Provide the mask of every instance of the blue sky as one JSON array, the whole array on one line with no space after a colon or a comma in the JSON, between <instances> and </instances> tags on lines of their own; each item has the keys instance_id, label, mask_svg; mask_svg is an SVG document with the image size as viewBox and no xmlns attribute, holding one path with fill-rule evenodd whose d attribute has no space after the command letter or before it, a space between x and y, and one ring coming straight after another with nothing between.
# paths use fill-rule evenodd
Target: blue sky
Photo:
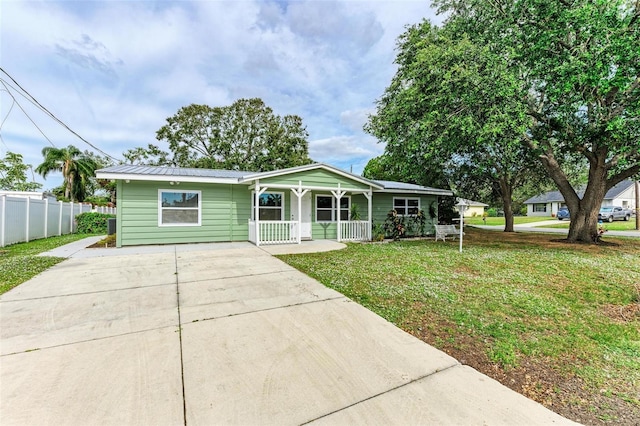
<instances>
[{"instance_id":1,"label":"blue sky","mask_svg":"<svg viewBox=\"0 0 640 426\"><path fill-rule=\"evenodd\" d=\"M294 114L301 116L309 134L311 159L360 173L369 159L382 153L384 146L362 131L362 127L395 72L394 60L396 39L407 25L418 23L424 18L440 23L428 1L174 1L23 1L3 0L0 4L0 65L35 98L72 129L101 150L119 159L126 149L154 143L167 150L167 146L155 139L155 132L181 107L194 103L215 106L229 105L239 98L260 97L279 115ZM72 144L81 149L94 150L44 114L9 87L15 99L0 84L0 155L10 151L21 153L27 163L36 166L42 161L41 150L46 146L62 147ZM45 180L36 174L34 178L48 189L60 184L61 176L53 174Z\"/></svg>"}]
</instances>

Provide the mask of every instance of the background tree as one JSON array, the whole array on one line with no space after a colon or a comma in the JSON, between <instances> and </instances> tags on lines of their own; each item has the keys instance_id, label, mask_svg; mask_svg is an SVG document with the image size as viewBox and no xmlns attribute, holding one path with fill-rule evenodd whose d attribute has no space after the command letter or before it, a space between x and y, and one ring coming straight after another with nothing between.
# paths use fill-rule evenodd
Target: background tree
<instances>
[{"instance_id":1,"label":"background tree","mask_svg":"<svg viewBox=\"0 0 640 426\"><path fill-rule=\"evenodd\" d=\"M87 193L87 186L99 165L91 155L84 153L74 146L70 145L64 148L45 147L42 151L44 161L35 169L44 179L52 172L61 172L63 178L64 198L74 201L83 201Z\"/></svg>"},{"instance_id":2,"label":"background tree","mask_svg":"<svg viewBox=\"0 0 640 426\"><path fill-rule=\"evenodd\" d=\"M115 205L116 201L116 193L117 183L107 179L97 179L95 175L84 177L84 190L85 196L83 200L85 202L89 202L96 205ZM96 170L114 165L115 163L113 157L102 156L90 151L85 150L83 154L87 158L92 160L96 166Z\"/></svg>"},{"instance_id":3,"label":"background tree","mask_svg":"<svg viewBox=\"0 0 640 426\"><path fill-rule=\"evenodd\" d=\"M10 191L34 191L42 187L42 185L34 181L29 182L26 174L27 170L31 168L31 165L23 163L23 156L20 154L11 152L7 152L0 162L0 189Z\"/></svg>"},{"instance_id":4,"label":"background tree","mask_svg":"<svg viewBox=\"0 0 640 426\"><path fill-rule=\"evenodd\" d=\"M165 166L177 166L170 160L170 154L162 150L157 146L152 144L148 144L147 148L139 147L129 149L123 153L123 155L125 162L134 165Z\"/></svg>"},{"instance_id":5,"label":"background tree","mask_svg":"<svg viewBox=\"0 0 640 426\"><path fill-rule=\"evenodd\" d=\"M469 39L452 37L449 31L435 27L425 22L411 27L399 38L397 59L398 70L382 98L378 101L376 114L372 116L365 129L386 143L385 153L396 163L403 163L414 169L428 166L424 170L442 169L456 184L451 186L457 194L470 198L480 193L473 188L489 187L501 198L506 220L505 231L513 231L512 190L534 176L535 165L533 156L528 153L523 144L522 135L526 128L527 118L523 106L516 100L523 96L524 88L517 73L513 72L503 57L494 54L484 46L476 46Z\"/></svg>"},{"instance_id":6,"label":"background tree","mask_svg":"<svg viewBox=\"0 0 640 426\"><path fill-rule=\"evenodd\" d=\"M509 72L518 76L524 89L516 99L529 121L521 135L528 152L536 156L561 193L571 213L568 241L591 242L597 232L597 213L607 191L622 180L637 177L640 172L640 77L638 72L640 59L640 2L628 0L589 1L585 0L564 1L560 0L499 0L488 2L480 0L435 0L440 12L449 15L443 27L456 40L468 39L474 46L482 46L495 57L503 58ZM571 181L565 160L577 160L588 166L588 179L583 198L579 197ZM469 111L461 111L459 119L467 119ZM482 74L489 76L493 71L488 67ZM502 108L504 103L496 103L495 108Z\"/></svg>"},{"instance_id":7,"label":"background tree","mask_svg":"<svg viewBox=\"0 0 640 426\"><path fill-rule=\"evenodd\" d=\"M172 165L184 167L214 168L255 171L266 171L312 163L308 155L308 134L300 117L294 115L278 116L260 99L253 99L241 99L226 107L213 107L193 104L182 108L174 116L167 118L167 124L157 131L157 139L168 143L172 156L155 156ZM151 151L151 144L150 149L141 153L141 158Z\"/></svg>"}]
</instances>

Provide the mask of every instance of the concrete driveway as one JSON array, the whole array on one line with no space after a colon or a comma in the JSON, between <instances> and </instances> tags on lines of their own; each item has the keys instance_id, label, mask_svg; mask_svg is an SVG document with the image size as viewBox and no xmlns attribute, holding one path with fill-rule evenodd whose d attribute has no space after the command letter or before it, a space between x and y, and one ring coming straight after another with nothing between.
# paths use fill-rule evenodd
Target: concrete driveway
<instances>
[{"instance_id":1,"label":"concrete driveway","mask_svg":"<svg viewBox=\"0 0 640 426\"><path fill-rule=\"evenodd\" d=\"M0 297L1 342L0 371L0 424L46 424L152 424L156 425L267 424L568 424L572 423L409 335L359 305L274 258L268 252L247 243L236 243L70 251L70 258Z\"/></svg>"}]
</instances>

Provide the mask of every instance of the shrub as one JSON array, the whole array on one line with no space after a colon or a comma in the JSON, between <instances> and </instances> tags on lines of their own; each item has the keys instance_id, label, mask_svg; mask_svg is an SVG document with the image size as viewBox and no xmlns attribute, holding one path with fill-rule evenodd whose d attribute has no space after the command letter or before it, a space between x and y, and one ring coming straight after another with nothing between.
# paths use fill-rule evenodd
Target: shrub
<instances>
[{"instance_id":1,"label":"shrub","mask_svg":"<svg viewBox=\"0 0 640 426\"><path fill-rule=\"evenodd\" d=\"M383 241L385 237L385 229L383 224L373 224L372 227L372 241Z\"/></svg>"},{"instance_id":2,"label":"shrub","mask_svg":"<svg viewBox=\"0 0 640 426\"><path fill-rule=\"evenodd\" d=\"M353 221L357 221L361 220L361 215L360 217L359 209L357 204L352 204L350 210L350 220Z\"/></svg>"},{"instance_id":3,"label":"shrub","mask_svg":"<svg viewBox=\"0 0 640 426\"><path fill-rule=\"evenodd\" d=\"M80 233L92 234L93 233L107 233L107 220L110 218L115 218L115 215L111 214L107 214L94 212L88 212L77 215L75 219L77 224L77 232Z\"/></svg>"},{"instance_id":4,"label":"shrub","mask_svg":"<svg viewBox=\"0 0 640 426\"><path fill-rule=\"evenodd\" d=\"M489 208L487 211L488 216L491 217L496 217L498 216L498 212L496 208Z\"/></svg>"},{"instance_id":5,"label":"shrub","mask_svg":"<svg viewBox=\"0 0 640 426\"><path fill-rule=\"evenodd\" d=\"M411 227L411 231L414 236L425 236L425 226L427 221L425 213L423 210L419 210L416 215L410 216L409 223Z\"/></svg>"},{"instance_id":6,"label":"shrub","mask_svg":"<svg viewBox=\"0 0 640 426\"><path fill-rule=\"evenodd\" d=\"M404 217L396 213L398 212L394 209L387 214L387 217L384 223L384 227L386 234L393 238L394 240L398 240L404 235L406 228L404 222Z\"/></svg>"}]
</instances>

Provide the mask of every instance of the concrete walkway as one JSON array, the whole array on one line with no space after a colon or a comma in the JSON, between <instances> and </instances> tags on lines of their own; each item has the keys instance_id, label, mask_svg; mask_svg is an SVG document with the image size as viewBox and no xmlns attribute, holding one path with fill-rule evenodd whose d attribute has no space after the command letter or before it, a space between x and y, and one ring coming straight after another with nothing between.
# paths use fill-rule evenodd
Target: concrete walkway
<instances>
[{"instance_id":1,"label":"concrete walkway","mask_svg":"<svg viewBox=\"0 0 640 426\"><path fill-rule=\"evenodd\" d=\"M569 424L573 423L411 336L366 309L303 274L249 243L227 243L110 249L83 249L80 244L65 249L68 259L0 297L0 425L66 424L155 425L218 424L400 424Z\"/></svg>"},{"instance_id":2,"label":"concrete walkway","mask_svg":"<svg viewBox=\"0 0 640 426\"><path fill-rule=\"evenodd\" d=\"M568 228L550 228L551 225L566 224L568 225L569 221L565 220L561 221L557 220L547 220L536 222L514 225L514 230L517 232L527 232L550 233L562 234L566 235L568 232ZM640 238L640 231L634 230L629 231L607 231L604 237L611 236L631 237ZM467 226L471 226L482 229L498 231L504 231L504 225L493 226L491 225L464 225ZM604 223L605 227L608 223Z\"/></svg>"}]
</instances>

